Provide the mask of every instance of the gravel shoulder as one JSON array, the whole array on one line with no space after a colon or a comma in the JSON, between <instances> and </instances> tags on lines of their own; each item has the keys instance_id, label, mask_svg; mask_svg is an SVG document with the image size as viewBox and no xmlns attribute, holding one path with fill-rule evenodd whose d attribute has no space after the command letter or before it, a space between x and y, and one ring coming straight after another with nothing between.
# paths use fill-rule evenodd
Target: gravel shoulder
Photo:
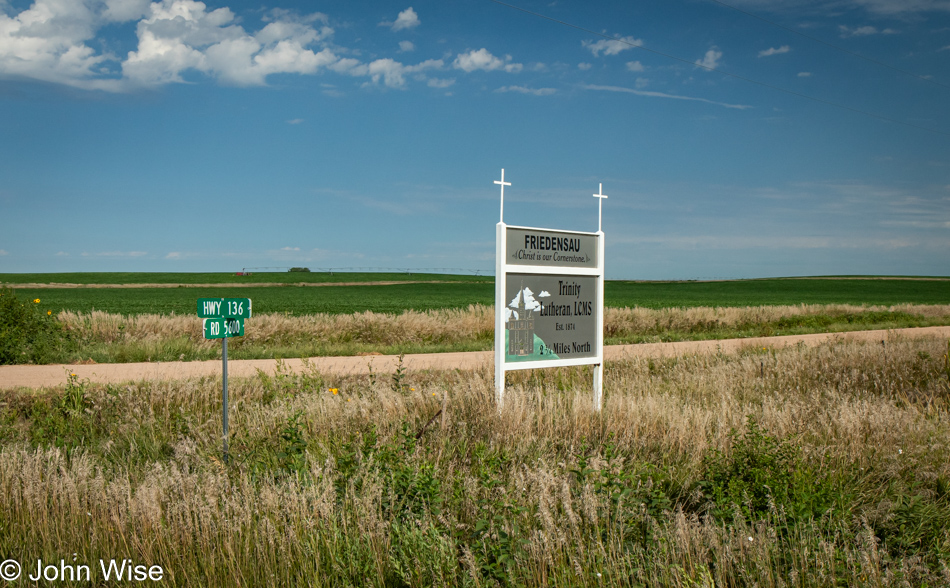
<instances>
[{"instance_id":1,"label":"gravel shoulder","mask_svg":"<svg viewBox=\"0 0 950 588\"><path fill-rule=\"evenodd\" d=\"M0 389L59 387L65 384L68 375L72 373L91 382L117 384L145 380L176 380L221 376L222 361L214 360L191 362L164 362L79 365L24 365L0 366ZM733 353L754 347L782 348L797 345L816 346L829 341L885 341L906 338L939 337L950 338L950 326L815 334L770 337L605 346L605 362L641 357L657 358L712 353ZM368 374L371 370L377 373L393 373L398 365L399 357L390 355L327 357L282 360L284 367L297 372L310 368L326 375ZM411 371L473 370L493 367L493 351L479 352L442 353L407 355L402 359L404 368ZM275 373L277 360L228 360L228 377L254 377L259 370L271 375Z\"/></svg>"}]
</instances>

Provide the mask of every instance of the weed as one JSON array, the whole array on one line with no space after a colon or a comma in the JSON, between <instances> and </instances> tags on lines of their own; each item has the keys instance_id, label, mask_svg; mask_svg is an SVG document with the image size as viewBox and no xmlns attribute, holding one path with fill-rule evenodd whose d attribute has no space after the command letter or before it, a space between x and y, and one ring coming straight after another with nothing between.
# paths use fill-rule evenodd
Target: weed
<instances>
[{"instance_id":1,"label":"weed","mask_svg":"<svg viewBox=\"0 0 950 588\"><path fill-rule=\"evenodd\" d=\"M830 489L824 485L824 478L806 464L802 458L799 448L788 441L781 441L765 433L751 414L747 419L745 430L741 435L735 430L730 432L731 447L729 453L713 449L703 459L705 475L698 485L712 503L708 512L719 520L733 521L737 509L746 520L760 520L779 509L792 520L806 520L819 517L831 506L832 496Z\"/></svg>"},{"instance_id":2,"label":"weed","mask_svg":"<svg viewBox=\"0 0 950 588\"><path fill-rule=\"evenodd\" d=\"M61 399L60 405L65 414L72 416L81 416L84 411L88 409L90 402L87 395L88 379L81 381L75 373L69 373L67 377L67 382L65 391Z\"/></svg>"},{"instance_id":3,"label":"weed","mask_svg":"<svg viewBox=\"0 0 950 588\"><path fill-rule=\"evenodd\" d=\"M269 375L261 369L257 369L257 379L261 383L263 390L261 399L265 404L269 404L279 399L291 398L300 394L311 393L322 389L324 384L323 376L305 360L303 367L299 372L292 369L279 358L276 362L273 376Z\"/></svg>"},{"instance_id":4,"label":"weed","mask_svg":"<svg viewBox=\"0 0 950 588\"><path fill-rule=\"evenodd\" d=\"M406 369L404 365L404 354L400 354L398 358L398 363L396 368L391 377L391 389L395 392L401 394L407 394L409 390L409 386L403 382L406 375Z\"/></svg>"},{"instance_id":5,"label":"weed","mask_svg":"<svg viewBox=\"0 0 950 588\"><path fill-rule=\"evenodd\" d=\"M474 529L465 538L472 547L483 577L507 584L515 576L514 571L518 559L523 557L530 542L525 537L519 521L528 509L503 500L479 499L477 503L479 512L484 514L475 522Z\"/></svg>"},{"instance_id":6,"label":"weed","mask_svg":"<svg viewBox=\"0 0 950 588\"><path fill-rule=\"evenodd\" d=\"M380 478L386 483L382 498L382 506L386 512L398 517L411 519L419 517L426 513L438 514L441 510L442 500L441 482L432 463L416 459L417 440L410 423L403 422L397 436L387 442L381 442L374 427L370 427L365 434L353 436L342 446L336 457L337 468L341 474L337 487L341 497L351 484L356 492L360 492L369 479Z\"/></svg>"},{"instance_id":7,"label":"weed","mask_svg":"<svg viewBox=\"0 0 950 588\"><path fill-rule=\"evenodd\" d=\"M669 472L664 468L651 463L631 463L622 457L616 443L609 437L598 460L602 464L599 469L591 468L591 458L583 452L577 456L577 467L570 470L580 487L589 486L601 500L602 507L599 519L604 519L605 525L600 532L605 538L612 532L618 532L625 543L649 543L654 539L651 521L663 518L674 506L673 496L677 494Z\"/></svg>"},{"instance_id":8,"label":"weed","mask_svg":"<svg viewBox=\"0 0 950 588\"><path fill-rule=\"evenodd\" d=\"M290 475L302 475L306 470L306 456L307 442L303 431L300 425L300 420L303 413L299 411L289 418L280 432L278 449L276 454L279 468L284 472Z\"/></svg>"},{"instance_id":9,"label":"weed","mask_svg":"<svg viewBox=\"0 0 950 588\"><path fill-rule=\"evenodd\" d=\"M37 298L24 302L19 299L10 288L0 288L0 364L45 363L63 359L73 347L73 340L62 324L53 315L52 311L41 306L41 299Z\"/></svg>"}]
</instances>

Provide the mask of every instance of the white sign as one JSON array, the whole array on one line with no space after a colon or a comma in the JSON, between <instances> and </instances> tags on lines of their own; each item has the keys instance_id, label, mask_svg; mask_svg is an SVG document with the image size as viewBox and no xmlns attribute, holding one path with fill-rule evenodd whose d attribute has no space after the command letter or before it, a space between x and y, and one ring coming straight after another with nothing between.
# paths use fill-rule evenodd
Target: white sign
<instances>
[{"instance_id":1,"label":"white sign","mask_svg":"<svg viewBox=\"0 0 950 588\"><path fill-rule=\"evenodd\" d=\"M602 404L603 348L604 232L590 233L505 225L503 215L496 227L495 366L496 401L499 407L504 403L504 373L511 370L582 365L594 365L593 388L593 406L599 411ZM503 214L504 187L512 184L505 182L503 169L501 185ZM605 199L602 193L593 196Z\"/></svg>"}]
</instances>

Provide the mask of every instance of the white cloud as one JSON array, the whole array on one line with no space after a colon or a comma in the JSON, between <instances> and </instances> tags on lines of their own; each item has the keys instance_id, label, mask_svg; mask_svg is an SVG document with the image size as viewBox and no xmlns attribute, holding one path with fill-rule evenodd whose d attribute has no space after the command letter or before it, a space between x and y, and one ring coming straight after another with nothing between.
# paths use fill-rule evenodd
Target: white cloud
<instances>
[{"instance_id":1,"label":"white cloud","mask_svg":"<svg viewBox=\"0 0 950 588\"><path fill-rule=\"evenodd\" d=\"M288 124L293 125L297 125L302 123L306 119L298 118L293 118L295 119L290 119L286 121Z\"/></svg>"},{"instance_id":2,"label":"white cloud","mask_svg":"<svg viewBox=\"0 0 950 588\"><path fill-rule=\"evenodd\" d=\"M839 29L841 33L840 37L844 38L882 34L887 35L897 34L898 31L888 28L880 30L873 26L864 26L853 28L840 24Z\"/></svg>"},{"instance_id":3,"label":"white cloud","mask_svg":"<svg viewBox=\"0 0 950 588\"><path fill-rule=\"evenodd\" d=\"M632 61L626 63L626 67L627 71L634 72L641 72L645 71L645 68L640 61Z\"/></svg>"},{"instance_id":4,"label":"white cloud","mask_svg":"<svg viewBox=\"0 0 950 588\"><path fill-rule=\"evenodd\" d=\"M67 0L36 0L30 8L12 17L0 10L0 76L20 76L48 82L60 83L83 88L101 87L107 89L116 84L114 80L96 80L99 70L105 62L115 60L109 56L99 55L85 43L94 38L101 19L87 3Z\"/></svg>"},{"instance_id":5,"label":"white cloud","mask_svg":"<svg viewBox=\"0 0 950 588\"><path fill-rule=\"evenodd\" d=\"M786 45L782 46L777 48L770 48L766 50L759 51L758 56L760 57L764 57L781 54L790 53L790 46Z\"/></svg>"},{"instance_id":6,"label":"white cloud","mask_svg":"<svg viewBox=\"0 0 950 588\"><path fill-rule=\"evenodd\" d=\"M344 57L348 50L329 43L334 33L325 14L300 15L278 8L265 13L258 28L251 27L227 7L210 8L198 0L34 0L29 8L11 16L10 1L0 0L0 78L22 77L91 90L124 91L190 81L203 75L230 86L266 86L269 75L282 74L314 75L327 71L349 76L369 78L367 84L398 88L405 87L410 79L444 89L455 80L429 80L425 72L445 68L442 59L430 59L412 66L387 57L364 63L353 57ZM466 72L502 70L511 73L523 71L524 65L513 62L511 56L495 57L485 48L458 54L451 65ZM120 56L98 48L108 46L108 39L99 38L100 31L114 22L135 23L135 47ZM389 24L395 31L418 27L419 17L411 7L399 13L397 20ZM416 50L411 40L399 43L401 53ZM342 95L335 88L324 93Z\"/></svg>"},{"instance_id":7,"label":"white cloud","mask_svg":"<svg viewBox=\"0 0 950 588\"><path fill-rule=\"evenodd\" d=\"M950 221L882 221L881 226L896 226L900 227L905 226L914 228L933 229L931 228L944 229L950 229Z\"/></svg>"},{"instance_id":8,"label":"white cloud","mask_svg":"<svg viewBox=\"0 0 950 588\"><path fill-rule=\"evenodd\" d=\"M506 92L511 92L534 95L537 96L545 96L554 94L557 91L553 88L542 88L534 89L523 86L513 86L506 86L498 88L495 92L505 93Z\"/></svg>"},{"instance_id":9,"label":"white cloud","mask_svg":"<svg viewBox=\"0 0 950 588\"><path fill-rule=\"evenodd\" d=\"M904 12L922 12L933 11L950 12L950 4L945 0L853 0L855 4L859 5L874 13L892 15Z\"/></svg>"},{"instance_id":10,"label":"white cloud","mask_svg":"<svg viewBox=\"0 0 950 588\"><path fill-rule=\"evenodd\" d=\"M7 250L0 249L0 256L5 256L9 255L9 252L5 251Z\"/></svg>"},{"instance_id":11,"label":"white cloud","mask_svg":"<svg viewBox=\"0 0 950 588\"><path fill-rule=\"evenodd\" d=\"M283 247L279 250L284 251L300 251L300 248L298 247L293 247L285 246L287 247Z\"/></svg>"},{"instance_id":12,"label":"white cloud","mask_svg":"<svg viewBox=\"0 0 950 588\"><path fill-rule=\"evenodd\" d=\"M804 71L802 72L798 72L797 76L801 78L810 77L813 75L812 72L808 72Z\"/></svg>"},{"instance_id":13,"label":"white cloud","mask_svg":"<svg viewBox=\"0 0 950 588\"><path fill-rule=\"evenodd\" d=\"M502 69L507 72L514 73L520 72L524 65L517 63L511 63L511 55L506 55L504 61L492 55L487 49L483 48L478 50L472 50L466 53L458 54L453 63L453 67L460 69L468 73L478 70L491 71Z\"/></svg>"},{"instance_id":14,"label":"white cloud","mask_svg":"<svg viewBox=\"0 0 950 588\"><path fill-rule=\"evenodd\" d=\"M622 93L628 93L646 97L652 97L701 102L733 109L743 110L753 108L749 105L734 104L719 102L703 98L677 95L659 92L639 90L624 87L595 85L582 85L583 89L599 91L606 91Z\"/></svg>"},{"instance_id":15,"label":"white cloud","mask_svg":"<svg viewBox=\"0 0 950 588\"><path fill-rule=\"evenodd\" d=\"M427 86L435 88L446 88L454 84L456 80L454 79L447 79L431 78L427 80Z\"/></svg>"},{"instance_id":16,"label":"white cloud","mask_svg":"<svg viewBox=\"0 0 950 588\"><path fill-rule=\"evenodd\" d=\"M441 60L427 60L416 65L408 66L389 58L384 58L365 64L355 65L344 72L350 75L369 77L372 84L378 84L381 80L385 86L392 88L403 88L406 82L405 77L410 74L419 74L421 81L426 79L420 72L432 69L441 69L445 63Z\"/></svg>"},{"instance_id":17,"label":"white cloud","mask_svg":"<svg viewBox=\"0 0 950 588\"><path fill-rule=\"evenodd\" d=\"M409 29L419 26L421 23L416 12L414 11L412 7L408 7L407 9L399 13L395 22L381 22L379 26L389 26L392 31L397 31Z\"/></svg>"},{"instance_id":18,"label":"white cloud","mask_svg":"<svg viewBox=\"0 0 950 588\"><path fill-rule=\"evenodd\" d=\"M950 3L946 0L837 0L833 2L815 2L811 0L733 0L732 4L751 9L766 9L774 11L786 11L802 13L804 8L809 12L827 9L837 9L832 14L851 8L861 8L878 15L899 15L903 13L909 14L925 12L950 12Z\"/></svg>"},{"instance_id":19,"label":"white cloud","mask_svg":"<svg viewBox=\"0 0 950 588\"><path fill-rule=\"evenodd\" d=\"M602 52L606 56L619 54L621 52L642 45L643 41L630 36L626 36L616 39L602 39L595 42L587 40L582 41L582 45L592 52L593 56L598 56Z\"/></svg>"},{"instance_id":20,"label":"white cloud","mask_svg":"<svg viewBox=\"0 0 950 588\"><path fill-rule=\"evenodd\" d=\"M149 253L142 251L108 251L104 252L98 252L93 255L101 257L129 257L134 258L146 256ZM83 256L88 256L88 253L83 252Z\"/></svg>"},{"instance_id":21,"label":"white cloud","mask_svg":"<svg viewBox=\"0 0 950 588\"><path fill-rule=\"evenodd\" d=\"M148 11L150 0L105 0L106 7L103 16L106 20L117 22L125 22L139 19L145 15Z\"/></svg>"},{"instance_id":22,"label":"white cloud","mask_svg":"<svg viewBox=\"0 0 950 588\"><path fill-rule=\"evenodd\" d=\"M590 70L592 68L592 64L584 62L580 62L577 67L581 70L584 71Z\"/></svg>"},{"instance_id":23,"label":"white cloud","mask_svg":"<svg viewBox=\"0 0 950 588\"><path fill-rule=\"evenodd\" d=\"M65 257L69 256L69 253L62 251L60 251L55 254L55 255L61 257Z\"/></svg>"},{"instance_id":24,"label":"white cloud","mask_svg":"<svg viewBox=\"0 0 950 588\"><path fill-rule=\"evenodd\" d=\"M323 14L295 16L285 11L274 11L264 17L265 25L258 32L248 32L227 6L210 11L204 3L193 0L163 0L151 3L141 0L36 0L31 7L12 17L0 12L0 77L20 76L82 88L112 91L184 81L183 74L188 71L200 72L233 85L264 85L267 76L276 73L312 74L339 60L330 49L315 51L309 45L323 41L333 34ZM104 52L99 54L91 47L102 45L95 37L109 22L136 21L137 46L123 57Z\"/></svg>"},{"instance_id":25,"label":"white cloud","mask_svg":"<svg viewBox=\"0 0 950 588\"><path fill-rule=\"evenodd\" d=\"M137 23L138 49L130 53L122 66L124 75L134 83L145 86L184 81L181 75L184 71L193 69L216 77L225 83L242 86L264 85L266 76L277 73L312 74L338 60L337 56L327 48L317 53L305 46L330 36L334 32L329 27L313 28L312 22L326 19L322 14L293 21L285 13L253 35L237 24L233 13L226 7L207 12L205 4L191 0L164 0L151 5L149 17Z\"/></svg>"},{"instance_id":26,"label":"white cloud","mask_svg":"<svg viewBox=\"0 0 950 588\"><path fill-rule=\"evenodd\" d=\"M670 249L683 250L710 249L840 249L881 249L890 250L907 248L917 244L906 239L869 237L861 238L830 236L788 236L766 235L761 236L743 235L670 235L659 237L616 237L615 242L630 244L656 244Z\"/></svg>"},{"instance_id":27,"label":"white cloud","mask_svg":"<svg viewBox=\"0 0 950 588\"><path fill-rule=\"evenodd\" d=\"M705 54L703 59L695 62L697 66L707 69L716 69L723 54L717 47L711 47Z\"/></svg>"}]
</instances>

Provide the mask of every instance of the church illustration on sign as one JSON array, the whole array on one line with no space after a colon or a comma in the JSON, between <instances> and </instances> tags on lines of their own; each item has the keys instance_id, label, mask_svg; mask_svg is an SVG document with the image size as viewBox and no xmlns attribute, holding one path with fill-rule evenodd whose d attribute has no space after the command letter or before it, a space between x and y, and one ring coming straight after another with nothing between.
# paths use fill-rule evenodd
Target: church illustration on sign
<instances>
[{"instance_id":1,"label":"church illustration on sign","mask_svg":"<svg viewBox=\"0 0 950 588\"><path fill-rule=\"evenodd\" d=\"M541 304L536 300L532 291L522 283L521 288L505 310L505 318L508 341L507 355L518 357L530 356L535 354L535 312L541 310ZM548 292L542 291L538 296L550 296ZM545 353L543 341L539 352Z\"/></svg>"},{"instance_id":2,"label":"church illustration on sign","mask_svg":"<svg viewBox=\"0 0 950 588\"><path fill-rule=\"evenodd\" d=\"M530 289L521 289L509 306L512 310L508 312L507 328L508 332L508 355L519 356L532 355L534 351L534 315L535 305L540 309L540 304L535 301ZM531 303L526 304L526 297L531 297Z\"/></svg>"}]
</instances>

